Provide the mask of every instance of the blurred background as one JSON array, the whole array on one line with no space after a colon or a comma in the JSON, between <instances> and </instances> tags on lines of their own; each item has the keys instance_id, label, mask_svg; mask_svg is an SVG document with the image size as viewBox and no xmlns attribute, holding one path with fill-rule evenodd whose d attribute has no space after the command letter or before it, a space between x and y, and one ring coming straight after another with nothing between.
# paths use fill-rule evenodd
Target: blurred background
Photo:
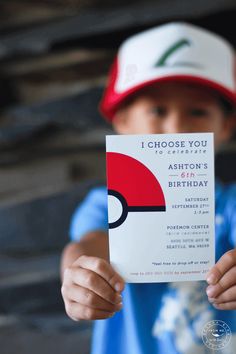
<instances>
[{"instance_id":1,"label":"blurred background","mask_svg":"<svg viewBox=\"0 0 236 354\"><path fill-rule=\"evenodd\" d=\"M224 36L236 47L235 25L236 21L236 0L201 0L161 1L65 0L1 0L0 5L0 332L1 354L29 354L48 353L89 354L92 324L88 322L75 323L65 315L60 293L59 264L62 249L68 241L68 230L73 210L92 186L105 182L105 135L113 132L110 127L99 115L97 108L106 80L107 72L119 45L127 36L146 28L172 20L184 20L200 25ZM216 158L216 175L226 182L236 180L236 138L219 151Z\"/></svg>"}]
</instances>

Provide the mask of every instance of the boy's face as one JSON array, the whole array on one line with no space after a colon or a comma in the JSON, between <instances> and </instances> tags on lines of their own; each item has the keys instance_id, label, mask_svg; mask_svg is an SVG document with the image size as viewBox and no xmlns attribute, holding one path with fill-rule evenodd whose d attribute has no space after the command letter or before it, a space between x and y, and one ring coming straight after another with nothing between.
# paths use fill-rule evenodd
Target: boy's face
<instances>
[{"instance_id":1,"label":"boy's face","mask_svg":"<svg viewBox=\"0 0 236 354\"><path fill-rule=\"evenodd\" d=\"M113 124L115 130L121 134L151 134L174 133L214 132L215 142L216 146L228 140L232 132L232 119L225 117L225 113L220 105L218 97L210 90L196 85L176 82L164 83L146 89L124 108L119 110L114 117Z\"/></svg>"}]
</instances>

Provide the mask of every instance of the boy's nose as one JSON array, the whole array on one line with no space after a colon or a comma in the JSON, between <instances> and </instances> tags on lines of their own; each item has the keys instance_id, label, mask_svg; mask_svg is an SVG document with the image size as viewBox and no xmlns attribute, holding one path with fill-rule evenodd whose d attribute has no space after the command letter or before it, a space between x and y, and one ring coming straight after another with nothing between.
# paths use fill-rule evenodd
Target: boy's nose
<instances>
[{"instance_id":1,"label":"boy's nose","mask_svg":"<svg viewBox=\"0 0 236 354\"><path fill-rule=\"evenodd\" d=\"M187 120L183 112L175 111L174 112L170 112L166 118L163 123L163 132L166 133L172 134L173 133L181 133L188 132L188 128L189 129Z\"/></svg>"}]
</instances>

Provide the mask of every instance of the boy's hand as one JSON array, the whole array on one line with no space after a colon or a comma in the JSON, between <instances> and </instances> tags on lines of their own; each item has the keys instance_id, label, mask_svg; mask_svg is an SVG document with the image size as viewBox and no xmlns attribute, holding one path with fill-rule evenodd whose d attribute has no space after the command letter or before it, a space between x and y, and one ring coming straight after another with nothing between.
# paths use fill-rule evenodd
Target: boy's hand
<instances>
[{"instance_id":1,"label":"boy's hand","mask_svg":"<svg viewBox=\"0 0 236 354\"><path fill-rule=\"evenodd\" d=\"M69 317L75 320L85 319L86 320L105 319L113 316L115 312L120 310L122 307L122 298L120 294L124 287L124 281L115 271L108 262L100 258L82 255L68 268L65 271L61 290L65 306L66 311Z\"/></svg>"},{"instance_id":2,"label":"boy's hand","mask_svg":"<svg viewBox=\"0 0 236 354\"><path fill-rule=\"evenodd\" d=\"M225 253L208 273L206 279L209 285L206 290L209 300L215 308L223 310L236 310L236 248Z\"/></svg>"}]
</instances>

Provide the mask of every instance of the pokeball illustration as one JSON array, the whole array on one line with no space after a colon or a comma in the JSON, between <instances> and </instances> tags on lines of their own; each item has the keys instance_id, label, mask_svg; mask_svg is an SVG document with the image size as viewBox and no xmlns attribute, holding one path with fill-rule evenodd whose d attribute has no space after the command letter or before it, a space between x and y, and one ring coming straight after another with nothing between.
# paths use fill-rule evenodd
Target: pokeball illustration
<instances>
[{"instance_id":1,"label":"pokeball illustration","mask_svg":"<svg viewBox=\"0 0 236 354\"><path fill-rule=\"evenodd\" d=\"M107 152L106 156L107 162L107 183L109 203L109 213L113 214L109 216L109 228L112 229L121 225L126 219L129 212L166 212L166 205L163 191L155 175L141 162L134 158L121 153L111 152Z\"/></svg>"}]
</instances>

